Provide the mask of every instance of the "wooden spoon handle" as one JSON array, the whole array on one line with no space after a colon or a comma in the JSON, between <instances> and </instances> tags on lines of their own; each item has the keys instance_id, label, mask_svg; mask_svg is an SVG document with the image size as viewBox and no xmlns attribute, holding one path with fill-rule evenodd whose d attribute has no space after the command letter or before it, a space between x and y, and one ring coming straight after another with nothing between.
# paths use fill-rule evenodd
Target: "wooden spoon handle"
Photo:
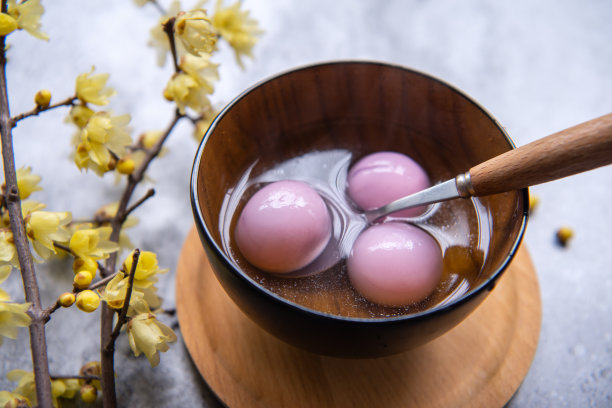
<instances>
[{"instance_id":1,"label":"wooden spoon handle","mask_svg":"<svg viewBox=\"0 0 612 408\"><path fill-rule=\"evenodd\" d=\"M561 131L495 157L474 167L469 170L472 188L476 196L481 196L514 190L562 178L612 163L612 113Z\"/></svg>"}]
</instances>

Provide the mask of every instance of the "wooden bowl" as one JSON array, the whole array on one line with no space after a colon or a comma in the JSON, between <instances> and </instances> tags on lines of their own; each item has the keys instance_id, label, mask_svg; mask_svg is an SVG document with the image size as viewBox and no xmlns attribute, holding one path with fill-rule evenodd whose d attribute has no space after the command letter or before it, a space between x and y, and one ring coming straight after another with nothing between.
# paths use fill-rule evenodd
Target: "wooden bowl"
<instances>
[{"instance_id":1,"label":"wooden bowl","mask_svg":"<svg viewBox=\"0 0 612 408\"><path fill-rule=\"evenodd\" d=\"M341 357L377 357L398 353L428 342L455 326L482 302L514 256L523 235L527 220L528 194L527 189L487 197L481 201L488 208L491 232L487 256L477 281L469 292L443 306L404 316L377 319L346 317L320 312L292 302L264 288L240 270L224 248L219 220L226 194L255 161L258 169L265 169L289 158L316 150L347 149L353 152L355 160L366 154L386 150L405 153L421 163L434 183L449 179L479 163L513 148L513 143L503 129L488 112L462 92L438 79L410 69L377 62L340 61L299 68L264 81L241 94L222 111L208 130L198 150L192 171L191 198L196 225L203 245L217 278L227 293L246 315L271 334L291 344L316 353ZM200 313L215 313L203 309Z\"/></svg>"}]
</instances>

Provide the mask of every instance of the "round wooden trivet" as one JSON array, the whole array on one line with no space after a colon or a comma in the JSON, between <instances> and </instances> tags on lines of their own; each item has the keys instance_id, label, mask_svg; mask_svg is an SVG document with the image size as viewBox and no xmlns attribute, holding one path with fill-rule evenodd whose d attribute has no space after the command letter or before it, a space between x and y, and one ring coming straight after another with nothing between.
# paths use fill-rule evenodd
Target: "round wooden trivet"
<instances>
[{"instance_id":1,"label":"round wooden trivet","mask_svg":"<svg viewBox=\"0 0 612 408\"><path fill-rule=\"evenodd\" d=\"M227 296L214 276L200 243L197 233L193 228L186 240L177 266L176 289L177 310L181 332L192 359L207 383L220 399L230 407L450 407L501 407L510 399L526 375L537 346L541 321L541 303L537 277L526 248L522 248L493 291L475 312L454 329L430 343L402 354L378 359L351 360L319 356L288 345L265 332L247 318Z\"/></svg>"}]
</instances>

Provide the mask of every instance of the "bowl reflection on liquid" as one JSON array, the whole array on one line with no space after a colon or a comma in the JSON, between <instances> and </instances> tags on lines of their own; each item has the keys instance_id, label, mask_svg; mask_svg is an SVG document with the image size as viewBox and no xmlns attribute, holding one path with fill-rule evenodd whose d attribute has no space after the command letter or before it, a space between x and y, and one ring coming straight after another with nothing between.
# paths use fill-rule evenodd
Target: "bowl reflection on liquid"
<instances>
[{"instance_id":1,"label":"bowl reflection on liquid","mask_svg":"<svg viewBox=\"0 0 612 408\"><path fill-rule=\"evenodd\" d=\"M528 195L526 189L483 198L481 202L487 210L490 233L486 259L478 277L467 293L439 307L404 316L372 319L340 316L319 312L292 302L262 287L240 270L230 254L224 252L220 215L226 194L254 162L263 169L272 167L280 161L317 150L348 149L358 158L370 153L387 150L408 154L423 166L434 182L449 179L479 163L513 148L512 142L501 127L490 114L459 90L429 75L398 66L374 62L340 61L299 68L273 77L245 91L222 111L208 130L197 152L191 179L191 199L197 229L215 274L224 289L241 310L266 331L293 345L317 353L341 357L378 357L402 352L430 341L455 326L482 302L514 256L526 227Z\"/></svg>"}]
</instances>

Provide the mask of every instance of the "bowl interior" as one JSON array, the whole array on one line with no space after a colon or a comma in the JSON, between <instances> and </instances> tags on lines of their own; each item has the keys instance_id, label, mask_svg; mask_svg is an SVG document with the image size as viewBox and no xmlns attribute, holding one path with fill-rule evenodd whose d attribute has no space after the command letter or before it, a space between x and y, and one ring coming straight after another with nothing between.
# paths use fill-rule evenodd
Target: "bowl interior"
<instances>
[{"instance_id":1,"label":"bowl interior","mask_svg":"<svg viewBox=\"0 0 612 408\"><path fill-rule=\"evenodd\" d=\"M279 75L248 90L229 105L214 122L203 141L196 161L194 191L198 208L206 233L214 243L213 250L223 252L220 224L220 216L226 192L234 187L247 168L257 161L253 174L266 170L283 161L315 150L344 149L352 151L354 160L373 152L389 150L407 154L423 166L434 184L451 178L477 164L512 148L512 143L500 125L481 107L460 91L428 75L400 67L368 62L338 62L307 67ZM490 237L486 259L480 259L478 254L470 253L468 263L479 265L484 263L470 291L478 290L499 274L518 245L526 219L526 191L516 191L482 198L481 202L487 208ZM454 255L450 253L445 255L445 262Z\"/></svg>"}]
</instances>

